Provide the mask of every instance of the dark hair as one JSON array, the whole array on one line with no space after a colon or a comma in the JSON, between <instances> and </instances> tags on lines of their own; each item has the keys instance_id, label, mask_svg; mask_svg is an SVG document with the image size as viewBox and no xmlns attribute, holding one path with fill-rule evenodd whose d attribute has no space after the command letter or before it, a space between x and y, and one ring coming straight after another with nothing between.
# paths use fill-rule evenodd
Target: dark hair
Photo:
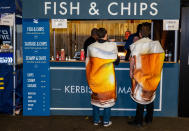
<instances>
[{"instance_id":1,"label":"dark hair","mask_svg":"<svg viewBox=\"0 0 189 131\"><path fill-rule=\"evenodd\" d=\"M144 23L143 23L139 32L141 33L142 37L150 37L151 31L151 24L147 22L146 22Z\"/></svg>"},{"instance_id":2,"label":"dark hair","mask_svg":"<svg viewBox=\"0 0 189 131\"><path fill-rule=\"evenodd\" d=\"M137 32L135 33L139 34L140 30L141 30L142 24L138 24L137 27ZM138 36L139 36L139 35L138 34Z\"/></svg>"},{"instance_id":3,"label":"dark hair","mask_svg":"<svg viewBox=\"0 0 189 131\"><path fill-rule=\"evenodd\" d=\"M99 27L98 32L97 34L99 39L102 38L104 38L107 33L107 30L104 28L100 28Z\"/></svg>"},{"instance_id":4,"label":"dark hair","mask_svg":"<svg viewBox=\"0 0 189 131\"><path fill-rule=\"evenodd\" d=\"M91 36L97 35L98 31L98 29L97 28L93 28L91 31Z\"/></svg>"}]
</instances>

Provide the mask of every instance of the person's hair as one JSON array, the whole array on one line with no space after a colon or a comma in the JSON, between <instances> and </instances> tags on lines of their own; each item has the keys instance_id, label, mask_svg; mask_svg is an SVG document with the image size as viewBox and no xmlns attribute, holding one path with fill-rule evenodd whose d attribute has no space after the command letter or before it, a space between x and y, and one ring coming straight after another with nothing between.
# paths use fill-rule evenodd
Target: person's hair
<instances>
[{"instance_id":1,"label":"person's hair","mask_svg":"<svg viewBox=\"0 0 189 131\"><path fill-rule=\"evenodd\" d=\"M137 30L136 34L137 32L137 36L139 36L139 33L141 29L142 25L143 24L138 24L137 26Z\"/></svg>"},{"instance_id":2,"label":"person's hair","mask_svg":"<svg viewBox=\"0 0 189 131\"><path fill-rule=\"evenodd\" d=\"M107 33L107 30L104 28L99 28L98 31L97 35L99 39L102 38L104 38Z\"/></svg>"},{"instance_id":3,"label":"person's hair","mask_svg":"<svg viewBox=\"0 0 189 131\"><path fill-rule=\"evenodd\" d=\"M91 31L91 36L97 35L98 29L97 28L93 28Z\"/></svg>"},{"instance_id":4,"label":"person's hair","mask_svg":"<svg viewBox=\"0 0 189 131\"><path fill-rule=\"evenodd\" d=\"M144 23L143 23L139 32L140 34L141 32L141 36L144 37L150 37L151 31L151 24L147 22L146 22Z\"/></svg>"}]
</instances>

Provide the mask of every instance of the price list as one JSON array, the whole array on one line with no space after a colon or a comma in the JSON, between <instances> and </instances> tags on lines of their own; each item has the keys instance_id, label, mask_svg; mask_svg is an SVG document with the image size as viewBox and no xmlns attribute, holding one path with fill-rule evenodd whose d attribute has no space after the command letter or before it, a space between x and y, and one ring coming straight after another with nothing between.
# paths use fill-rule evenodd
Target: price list
<instances>
[{"instance_id":1,"label":"price list","mask_svg":"<svg viewBox=\"0 0 189 131\"><path fill-rule=\"evenodd\" d=\"M49 47L49 20L31 19L24 19L23 22L23 77L23 115L28 116L46 116L50 115L50 90L49 67L50 69L49 62L49 52L50 54Z\"/></svg>"}]
</instances>

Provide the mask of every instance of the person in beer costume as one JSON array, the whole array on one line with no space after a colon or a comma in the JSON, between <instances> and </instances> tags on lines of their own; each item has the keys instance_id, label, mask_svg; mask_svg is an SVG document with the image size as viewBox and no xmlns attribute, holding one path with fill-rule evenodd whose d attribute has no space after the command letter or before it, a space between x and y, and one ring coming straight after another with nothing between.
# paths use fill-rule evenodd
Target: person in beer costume
<instances>
[{"instance_id":1,"label":"person in beer costume","mask_svg":"<svg viewBox=\"0 0 189 131\"><path fill-rule=\"evenodd\" d=\"M101 120L100 119L100 113L99 108L103 108L104 109L103 116L103 125L106 127L111 125L113 123L110 121L111 111L111 107L115 104L116 98L116 83L114 66L114 62L116 61L118 53L117 47L116 43L107 41L107 33L106 29L102 28L100 28L97 33L98 37L98 41L94 43L89 46L87 52L88 50L86 61L86 71L87 81L89 86L92 91L91 98L91 103L93 107L93 119L94 125L96 125L100 124Z\"/></svg>"},{"instance_id":2,"label":"person in beer costume","mask_svg":"<svg viewBox=\"0 0 189 131\"><path fill-rule=\"evenodd\" d=\"M142 126L143 122L144 107L146 106L147 111L146 114L145 119L145 123L151 123L153 119L153 113L154 105L155 93L160 81L161 77L161 73L163 65L164 59L164 55L165 57L164 51L159 42L160 41L154 41L150 39L149 38L151 29L150 27L150 23L143 23L141 29L139 33L140 39L131 45L130 46L131 51L130 66L130 75L132 82L131 97L137 104L136 115L133 121L129 121L128 124L140 126Z\"/></svg>"}]
</instances>

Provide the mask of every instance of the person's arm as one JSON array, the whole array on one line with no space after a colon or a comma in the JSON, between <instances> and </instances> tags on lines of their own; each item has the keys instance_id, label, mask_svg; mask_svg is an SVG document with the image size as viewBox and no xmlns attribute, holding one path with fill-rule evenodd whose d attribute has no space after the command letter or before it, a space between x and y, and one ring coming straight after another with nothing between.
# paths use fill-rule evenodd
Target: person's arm
<instances>
[{"instance_id":1,"label":"person's arm","mask_svg":"<svg viewBox=\"0 0 189 131\"><path fill-rule=\"evenodd\" d=\"M114 43L115 45L114 44L115 48L115 53L117 54L117 58L113 63L114 65L118 65L120 61L120 59L118 55L118 51L117 44Z\"/></svg>"},{"instance_id":2,"label":"person's arm","mask_svg":"<svg viewBox=\"0 0 189 131\"><path fill-rule=\"evenodd\" d=\"M129 61L130 56L131 52L130 48L128 48L127 51L125 58L126 61Z\"/></svg>"},{"instance_id":3,"label":"person's arm","mask_svg":"<svg viewBox=\"0 0 189 131\"><path fill-rule=\"evenodd\" d=\"M130 57L131 52L130 47L130 46L133 42L133 41L135 34L131 34L126 42L126 43L124 47L127 52L126 55L125 60L128 61Z\"/></svg>"},{"instance_id":4,"label":"person's arm","mask_svg":"<svg viewBox=\"0 0 189 131\"><path fill-rule=\"evenodd\" d=\"M118 65L120 61L120 59L118 55L117 58L115 62L114 61L114 65Z\"/></svg>"},{"instance_id":5,"label":"person's arm","mask_svg":"<svg viewBox=\"0 0 189 131\"><path fill-rule=\"evenodd\" d=\"M132 79L134 75L134 71L135 59L134 57L130 57L129 62L130 60L130 78Z\"/></svg>"}]
</instances>

